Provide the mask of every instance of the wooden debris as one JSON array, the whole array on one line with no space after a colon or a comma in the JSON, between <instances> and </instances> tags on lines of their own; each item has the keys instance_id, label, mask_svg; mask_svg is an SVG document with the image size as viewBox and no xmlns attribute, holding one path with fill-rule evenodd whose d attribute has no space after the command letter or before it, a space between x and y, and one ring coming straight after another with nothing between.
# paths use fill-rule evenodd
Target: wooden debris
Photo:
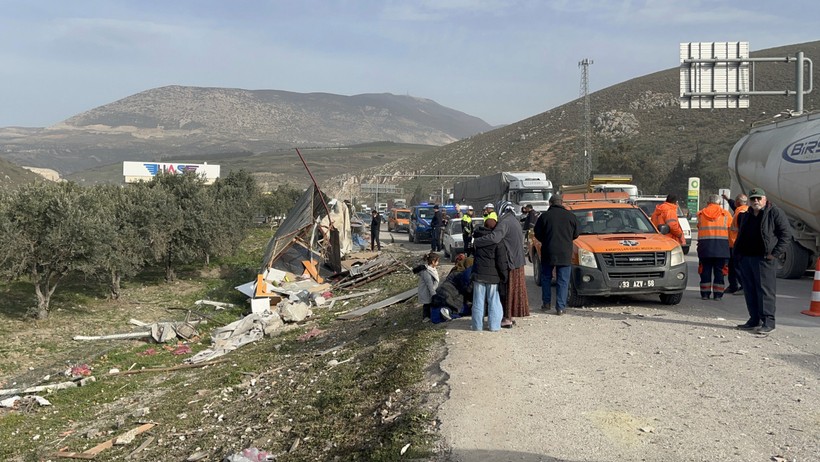
<instances>
[{"instance_id":1,"label":"wooden debris","mask_svg":"<svg viewBox=\"0 0 820 462\"><path fill-rule=\"evenodd\" d=\"M83 459L88 460L94 459L100 453L106 449L110 448L114 445L116 440L126 435L132 435L130 439L152 428L158 424L155 423L147 423L129 431L122 435L108 440L92 448L82 452L72 452L60 451L53 454L54 457L63 458Z\"/></svg>"},{"instance_id":2,"label":"wooden debris","mask_svg":"<svg viewBox=\"0 0 820 462\"><path fill-rule=\"evenodd\" d=\"M85 336L79 335L73 337L73 340L78 341L109 340L116 339L135 339L149 337L151 336L151 330L147 331L127 333L93 336Z\"/></svg>"},{"instance_id":3,"label":"wooden debris","mask_svg":"<svg viewBox=\"0 0 820 462\"><path fill-rule=\"evenodd\" d=\"M127 456L126 455L126 459L130 459L132 458L137 454L142 451L146 448L153 442L155 438L151 436L148 438L139 446Z\"/></svg>"},{"instance_id":4,"label":"wooden debris","mask_svg":"<svg viewBox=\"0 0 820 462\"><path fill-rule=\"evenodd\" d=\"M354 293L333 297L329 299L331 302L344 300L356 298L365 296L375 294L381 291L381 289L374 289L368 290L364 292Z\"/></svg>"},{"instance_id":5,"label":"wooden debris","mask_svg":"<svg viewBox=\"0 0 820 462\"><path fill-rule=\"evenodd\" d=\"M202 299L195 302L196 305L207 305L214 306L217 310L221 309L234 308L236 305L229 303L206 300Z\"/></svg>"},{"instance_id":6,"label":"wooden debris","mask_svg":"<svg viewBox=\"0 0 820 462\"><path fill-rule=\"evenodd\" d=\"M93 377L86 377L80 380L64 382L53 384L36 386L23 389L4 389L0 390L0 396L7 395L11 395L35 393L46 391L51 391L77 387L86 385L97 380Z\"/></svg>"},{"instance_id":7,"label":"wooden debris","mask_svg":"<svg viewBox=\"0 0 820 462\"><path fill-rule=\"evenodd\" d=\"M337 319L346 320L358 318L371 311L389 306L393 304L402 302L418 294L418 289L417 287L376 303L363 307L337 317Z\"/></svg>"},{"instance_id":8,"label":"wooden debris","mask_svg":"<svg viewBox=\"0 0 820 462\"><path fill-rule=\"evenodd\" d=\"M180 370L184 369L204 367L226 361L226 359L218 359L212 361L195 364L184 364L176 366L170 367L156 368L140 369L117 372L118 373L109 374L114 376L121 375L128 375L140 373L155 372L166 372Z\"/></svg>"}]
</instances>

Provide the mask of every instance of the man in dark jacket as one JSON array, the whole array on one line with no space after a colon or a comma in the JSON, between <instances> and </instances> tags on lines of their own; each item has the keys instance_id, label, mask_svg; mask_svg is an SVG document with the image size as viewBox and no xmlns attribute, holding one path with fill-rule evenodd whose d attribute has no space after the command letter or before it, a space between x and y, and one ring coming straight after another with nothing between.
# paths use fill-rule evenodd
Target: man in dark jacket
<instances>
[{"instance_id":1,"label":"man in dark jacket","mask_svg":"<svg viewBox=\"0 0 820 462\"><path fill-rule=\"evenodd\" d=\"M475 249L475 258L471 276L473 283L472 329L478 331L483 330L484 306L488 307L488 323L490 331L500 331L503 314L503 310L498 289L500 284L505 283L508 276L507 265L507 257L504 242L500 241L496 244L487 245ZM475 230L475 236L480 237L490 234L491 230L496 227L496 220L491 218L484 221L484 225Z\"/></svg>"},{"instance_id":2,"label":"man in dark jacket","mask_svg":"<svg viewBox=\"0 0 820 462\"><path fill-rule=\"evenodd\" d=\"M433 216L430 221L431 231L431 252L438 252L442 250L441 240L442 238L442 231L445 224L443 216L438 205L433 206Z\"/></svg>"},{"instance_id":3,"label":"man in dark jacket","mask_svg":"<svg viewBox=\"0 0 820 462\"><path fill-rule=\"evenodd\" d=\"M371 251L376 250L381 250L380 237L379 239L380 228L382 220L380 215L376 209L372 210L372 215L370 227L371 239Z\"/></svg>"},{"instance_id":4,"label":"man in dark jacket","mask_svg":"<svg viewBox=\"0 0 820 462\"><path fill-rule=\"evenodd\" d=\"M573 240L579 237L579 224L575 215L564 207L562 197L555 195L550 198L550 208L540 215L535 225L534 235L541 243L541 268L542 310L550 310L552 275L555 268L557 283L555 307L558 315L562 315L566 309L571 271L571 261L573 250Z\"/></svg>"},{"instance_id":5,"label":"man in dark jacket","mask_svg":"<svg viewBox=\"0 0 820 462\"><path fill-rule=\"evenodd\" d=\"M737 327L744 330L754 330L759 333L767 334L775 330L776 293L776 260L784 254L792 237L792 231L786 215L773 204L767 202L765 192L759 188L754 188L748 193L749 209L737 217L738 225L738 234L734 246L734 251L739 265L741 284L750 318L747 322Z\"/></svg>"}]
</instances>

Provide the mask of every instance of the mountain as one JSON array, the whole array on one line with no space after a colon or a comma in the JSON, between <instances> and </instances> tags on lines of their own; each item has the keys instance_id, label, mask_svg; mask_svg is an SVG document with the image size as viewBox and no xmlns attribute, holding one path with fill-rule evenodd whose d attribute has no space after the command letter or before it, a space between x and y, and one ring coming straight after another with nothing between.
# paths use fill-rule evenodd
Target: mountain
<instances>
[{"instance_id":1,"label":"mountain","mask_svg":"<svg viewBox=\"0 0 820 462\"><path fill-rule=\"evenodd\" d=\"M442 145L491 129L490 125L480 119L440 105L428 99L388 94L367 94L346 96L323 93L297 93L274 90L253 90L167 86L142 92L74 116L54 126L42 129L0 129L0 156L18 164L56 169L64 174L129 160L155 160L224 153L257 152L294 147L332 147L379 141L431 145Z\"/></svg>"},{"instance_id":2,"label":"mountain","mask_svg":"<svg viewBox=\"0 0 820 462\"><path fill-rule=\"evenodd\" d=\"M727 157L732 147L751 127L772 119L778 113L788 118L788 110L794 108L794 96L751 96L749 109L680 109L679 104L679 67L639 77L589 94L593 172L632 174L635 182L647 194L685 191L686 176L700 176L704 190L716 191L720 187L728 187ZM397 175L380 181L401 186L411 191L418 185L432 192L451 187L455 180L406 180L404 174L488 174L501 171L530 170L546 172L555 185L570 184L579 180L579 152L583 152L581 132L583 108L582 99L576 100L521 121L425 152L411 159L402 159L352 175L337 178L333 184L345 185L345 189L336 192L342 196L356 195L355 182L374 182L374 175ZM783 91L794 88L794 63L757 63L754 73L755 89ZM820 40L753 52L752 57L793 57L802 50L807 58L820 59ZM809 112L820 108L820 92L815 91L804 97L804 111ZM820 69L814 68L814 83L820 83ZM594 67L589 80L594 82Z\"/></svg>"}]
</instances>

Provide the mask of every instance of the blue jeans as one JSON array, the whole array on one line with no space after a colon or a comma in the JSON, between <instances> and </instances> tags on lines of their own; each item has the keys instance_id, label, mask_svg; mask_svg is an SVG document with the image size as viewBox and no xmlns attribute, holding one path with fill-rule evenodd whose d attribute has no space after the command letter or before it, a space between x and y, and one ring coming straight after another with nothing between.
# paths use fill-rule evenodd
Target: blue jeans
<instances>
[{"instance_id":1,"label":"blue jeans","mask_svg":"<svg viewBox=\"0 0 820 462\"><path fill-rule=\"evenodd\" d=\"M497 284L489 284L473 281L473 302L471 318L472 320L472 329L476 331L482 331L484 314L485 300L488 307L488 322L490 331L497 331L501 329L501 322L503 314L503 309L500 301Z\"/></svg>"},{"instance_id":2,"label":"blue jeans","mask_svg":"<svg viewBox=\"0 0 820 462\"><path fill-rule=\"evenodd\" d=\"M541 264L541 277L542 303L549 307L551 300L551 289L553 268L555 269L557 282L556 295L556 310L563 311L566 309L569 289L569 281L571 273L571 265L557 265L559 266Z\"/></svg>"}]
</instances>

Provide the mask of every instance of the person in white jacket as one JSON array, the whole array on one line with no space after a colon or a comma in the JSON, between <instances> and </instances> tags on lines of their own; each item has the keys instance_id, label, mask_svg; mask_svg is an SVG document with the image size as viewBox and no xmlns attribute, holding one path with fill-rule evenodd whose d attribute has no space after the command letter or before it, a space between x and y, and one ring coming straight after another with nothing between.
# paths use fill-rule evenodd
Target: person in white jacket
<instances>
[{"instance_id":1,"label":"person in white jacket","mask_svg":"<svg viewBox=\"0 0 820 462\"><path fill-rule=\"evenodd\" d=\"M424 256L424 265L417 267L418 271L419 279L418 299L423 306L423 320L431 317L431 310L432 298L435 293L439 283L439 277L437 269L440 257L436 252L430 252Z\"/></svg>"}]
</instances>

